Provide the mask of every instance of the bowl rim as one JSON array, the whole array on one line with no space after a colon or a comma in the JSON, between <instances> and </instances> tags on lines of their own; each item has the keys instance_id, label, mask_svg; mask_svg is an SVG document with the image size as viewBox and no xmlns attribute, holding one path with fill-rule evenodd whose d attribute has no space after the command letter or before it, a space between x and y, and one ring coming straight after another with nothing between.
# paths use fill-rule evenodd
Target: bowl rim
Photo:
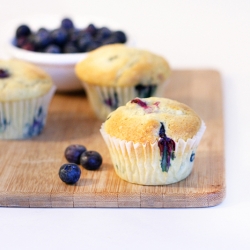
<instances>
[{"instance_id":1,"label":"bowl rim","mask_svg":"<svg viewBox=\"0 0 250 250\"><path fill-rule=\"evenodd\" d=\"M44 64L48 64L69 65L74 64L77 62L83 59L87 56L88 52L82 53L55 54L49 53L35 52L22 49L17 47L13 45L13 42L9 41L6 45L10 57L31 62L33 63Z\"/></svg>"}]
</instances>

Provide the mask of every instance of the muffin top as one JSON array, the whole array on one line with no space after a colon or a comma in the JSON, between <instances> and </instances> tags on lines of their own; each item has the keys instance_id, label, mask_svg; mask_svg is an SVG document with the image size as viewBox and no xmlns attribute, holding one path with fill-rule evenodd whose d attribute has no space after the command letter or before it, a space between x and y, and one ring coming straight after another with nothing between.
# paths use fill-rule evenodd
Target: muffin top
<instances>
[{"instance_id":1,"label":"muffin top","mask_svg":"<svg viewBox=\"0 0 250 250\"><path fill-rule=\"evenodd\" d=\"M169 76L171 71L168 62L162 57L147 51L129 47L122 44L112 44L103 46L89 53L87 58L78 63L75 68L76 75L84 82L95 85L108 86L133 86L139 83L146 85L149 84L159 84L165 81Z\"/></svg>"},{"instance_id":2,"label":"muffin top","mask_svg":"<svg viewBox=\"0 0 250 250\"><path fill-rule=\"evenodd\" d=\"M158 141L161 136L160 134L163 128L167 136L175 141L182 139L186 141L196 135L201 126L201 119L191 108L184 104L167 98L151 97L149 98L136 98L132 100L125 105L118 108L109 115L103 126L105 132L112 136L123 140L144 143L150 142L151 143Z\"/></svg>"},{"instance_id":3,"label":"muffin top","mask_svg":"<svg viewBox=\"0 0 250 250\"><path fill-rule=\"evenodd\" d=\"M34 98L41 96L47 93L51 88L53 83L49 75L44 72L43 70L32 64L17 60L14 59L10 60L0 60L0 101L15 101Z\"/></svg>"}]
</instances>

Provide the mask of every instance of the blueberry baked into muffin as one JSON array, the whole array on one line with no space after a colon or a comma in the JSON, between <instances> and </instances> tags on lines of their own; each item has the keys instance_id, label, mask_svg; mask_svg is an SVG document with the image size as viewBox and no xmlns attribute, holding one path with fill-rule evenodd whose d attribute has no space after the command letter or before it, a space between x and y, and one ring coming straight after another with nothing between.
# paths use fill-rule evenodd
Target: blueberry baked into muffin
<instances>
[{"instance_id":1,"label":"blueberry baked into muffin","mask_svg":"<svg viewBox=\"0 0 250 250\"><path fill-rule=\"evenodd\" d=\"M36 66L19 60L0 60L0 139L26 139L37 135L41 133L45 125L46 121L48 107L55 90L55 88L49 75L48 75L42 70Z\"/></svg>"},{"instance_id":2,"label":"blueberry baked into muffin","mask_svg":"<svg viewBox=\"0 0 250 250\"><path fill-rule=\"evenodd\" d=\"M184 104L165 98L152 97L148 98L136 98L128 102L125 106L121 106L110 114L106 121L102 124L101 133L108 147L115 170L118 176L127 181L133 183L145 185L163 185L177 182L185 178L191 173L198 145L206 128L204 123L201 119L191 108Z\"/></svg>"},{"instance_id":3,"label":"blueberry baked into muffin","mask_svg":"<svg viewBox=\"0 0 250 250\"><path fill-rule=\"evenodd\" d=\"M136 97L143 98L154 96L158 96L162 93L161 88L169 77L171 72L168 62L162 57L147 51L131 47L121 44L112 44L103 46L89 53L86 59L83 60L76 65L75 70L76 74L83 84L91 104L98 118L105 120L108 114L119 106L124 105L130 100Z\"/></svg>"}]
</instances>

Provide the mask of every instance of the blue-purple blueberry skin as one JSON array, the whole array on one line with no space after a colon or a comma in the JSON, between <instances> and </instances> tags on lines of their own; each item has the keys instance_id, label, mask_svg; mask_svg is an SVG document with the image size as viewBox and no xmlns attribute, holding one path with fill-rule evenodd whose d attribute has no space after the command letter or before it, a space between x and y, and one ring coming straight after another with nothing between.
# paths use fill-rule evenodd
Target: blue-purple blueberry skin
<instances>
[{"instance_id":1,"label":"blue-purple blueberry skin","mask_svg":"<svg viewBox=\"0 0 250 250\"><path fill-rule=\"evenodd\" d=\"M168 172L169 168L171 165L170 161L174 159L175 157L175 153L174 155L175 149L175 142L170 138L168 138L165 132L165 128L163 123L161 123L161 126L159 131L159 135L160 139L158 142L158 147L159 147L162 158L161 161L161 167L163 172Z\"/></svg>"},{"instance_id":2,"label":"blue-purple blueberry skin","mask_svg":"<svg viewBox=\"0 0 250 250\"><path fill-rule=\"evenodd\" d=\"M59 46L63 46L68 40L68 34L66 30L62 28L58 28L58 29L53 30L50 35L51 36L51 40L52 44L55 44Z\"/></svg>"},{"instance_id":3,"label":"blue-purple blueberry skin","mask_svg":"<svg viewBox=\"0 0 250 250\"><path fill-rule=\"evenodd\" d=\"M190 157L190 162L193 162L195 158L195 153L193 151Z\"/></svg>"},{"instance_id":4,"label":"blue-purple blueberry skin","mask_svg":"<svg viewBox=\"0 0 250 250\"><path fill-rule=\"evenodd\" d=\"M31 123L26 124L23 135L23 138L29 138L40 134L42 131L44 127L45 123L46 114L41 106L40 106L36 113L36 114L33 119L33 122Z\"/></svg>"},{"instance_id":5,"label":"blue-purple blueberry skin","mask_svg":"<svg viewBox=\"0 0 250 250\"><path fill-rule=\"evenodd\" d=\"M61 166L59 170L59 176L61 180L67 184L74 184L80 179L81 173L80 167L76 164L72 163L66 163Z\"/></svg>"},{"instance_id":6,"label":"blue-purple blueberry skin","mask_svg":"<svg viewBox=\"0 0 250 250\"><path fill-rule=\"evenodd\" d=\"M87 151L82 154L80 159L80 163L85 169L90 170L95 170L99 169L102 163L102 157L98 152L94 151Z\"/></svg>"},{"instance_id":7,"label":"blue-purple blueberry skin","mask_svg":"<svg viewBox=\"0 0 250 250\"><path fill-rule=\"evenodd\" d=\"M117 107L118 109L119 103L118 95L115 91L113 96L109 96L108 98L104 98L104 104L110 107L112 109L110 110L115 110Z\"/></svg>"},{"instance_id":8,"label":"blue-purple blueberry skin","mask_svg":"<svg viewBox=\"0 0 250 250\"><path fill-rule=\"evenodd\" d=\"M95 37L95 39L96 39L100 41L101 41L110 37L113 33L109 28L105 27L100 27L102 28L99 28L97 33Z\"/></svg>"},{"instance_id":9,"label":"blue-purple blueberry skin","mask_svg":"<svg viewBox=\"0 0 250 250\"><path fill-rule=\"evenodd\" d=\"M144 85L139 83L135 87L135 89L137 93L137 97L142 98L147 98L153 96L156 90L157 86L158 85L152 84L148 85Z\"/></svg>"},{"instance_id":10,"label":"blue-purple blueberry skin","mask_svg":"<svg viewBox=\"0 0 250 250\"><path fill-rule=\"evenodd\" d=\"M36 32L33 38L33 42L35 46L36 50L40 51L41 50L45 48L46 47L51 44L52 40L51 35L50 37L50 33L47 29L43 28L40 28L37 33Z\"/></svg>"},{"instance_id":11,"label":"blue-purple blueberry skin","mask_svg":"<svg viewBox=\"0 0 250 250\"><path fill-rule=\"evenodd\" d=\"M80 160L81 154L85 152L87 150L85 146L77 144L72 144L74 145L69 145L65 150L64 154L66 159L67 159L67 161L71 163L80 164Z\"/></svg>"},{"instance_id":12,"label":"blue-purple blueberry skin","mask_svg":"<svg viewBox=\"0 0 250 250\"><path fill-rule=\"evenodd\" d=\"M92 24L89 24L87 28L86 28L89 33L93 36L95 36L98 30L98 29L95 25L91 23Z\"/></svg>"},{"instance_id":13,"label":"blue-purple blueberry skin","mask_svg":"<svg viewBox=\"0 0 250 250\"><path fill-rule=\"evenodd\" d=\"M52 44L50 45L48 45L44 50L45 53L60 54L61 53L61 49L58 45Z\"/></svg>"},{"instance_id":14,"label":"blue-purple blueberry skin","mask_svg":"<svg viewBox=\"0 0 250 250\"><path fill-rule=\"evenodd\" d=\"M6 129L9 124L10 126L10 122L8 122L6 118L2 118L2 122L0 119L0 133L4 132ZM1 112L0 114L1 116Z\"/></svg>"},{"instance_id":15,"label":"blue-purple blueberry skin","mask_svg":"<svg viewBox=\"0 0 250 250\"><path fill-rule=\"evenodd\" d=\"M120 43L125 43L127 40L126 34L122 31L116 31L115 30L114 35Z\"/></svg>"},{"instance_id":16,"label":"blue-purple blueberry skin","mask_svg":"<svg viewBox=\"0 0 250 250\"><path fill-rule=\"evenodd\" d=\"M19 26L18 27L16 30L16 36L17 38L22 37L26 37L30 35L31 34L31 30L29 26L25 24L23 24Z\"/></svg>"},{"instance_id":17,"label":"blue-purple blueberry skin","mask_svg":"<svg viewBox=\"0 0 250 250\"><path fill-rule=\"evenodd\" d=\"M49 53L78 53L91 51L101 46L106 44L121 43L125 43L127 40L126 34L122 31L118 30L114 31L106 27L97 27L93 24L90 24L84 28L79 29L75 27L73 21L69 18L63 18L60 25L57 29L48 30L44 28L41 28L34 32L25 24L20 25L16 30L14 45L22 49L33 51ZM54 45L60 46L60 49L55 49Z\"/></svg>"},{"instance_id":18,"label":"blue-purple blueberry skin","mask_svg":"<svg viewBox=\"0 0 250 250\"><path fill-rule=\"evenodd\" d=\"M6 78L10 76L8 70L0 68L0 80L2 78Z\"/></svg>"},{"instance_id":19,"label":"blue-purple blueberry skin","mask_svg":"<svg viewBox=\"0 0 250 250\"><path fill-rule=\"evenodd\" d=\"M61 22L61 28L63 28L67 30L73 29L74 28L74 24L72 20L69 18L63 18Z\"/></svg>"}]
</instances>

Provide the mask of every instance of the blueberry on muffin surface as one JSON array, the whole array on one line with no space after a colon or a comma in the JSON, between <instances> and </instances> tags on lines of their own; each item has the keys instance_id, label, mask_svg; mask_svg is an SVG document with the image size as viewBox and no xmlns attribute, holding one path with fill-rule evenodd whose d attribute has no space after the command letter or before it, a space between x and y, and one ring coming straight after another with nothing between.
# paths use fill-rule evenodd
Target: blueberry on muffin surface
<instances>
[{"instance_id":1,"label":"blueberry on muffin surface","mask_svg":"<svg viewBox=\"0 0 250 250\"><path fill-rule=\"evenodd\" d=\"M162 157L161 161L161 165L162 171L168 172L169 167L171 166L170 159L172 159L172 161L175 157L175 143L172 139L167 137L165 131L164 125L162 122L159 133L160 140L159 138L158 144L160 151L161 157Z\"/></svg>"},{"instance_id":2,"label":"blueberry on muffin surface","mask_svg":"<svg viewBox=\"0 0 250 250\"><path fill-rule=\"evenodd\" d=\"M197 148L204 132L206 127L201 118L191 108L184 104L167 98L151 97L149 98L134 98L125 105L118 108L110 114L101 127L101 132L109 150L115 170L118 176L127 181L138 184L147 185L164 185L174 183L186 178L191 173L193 166Z\"/></svg>"}]
</instances>

